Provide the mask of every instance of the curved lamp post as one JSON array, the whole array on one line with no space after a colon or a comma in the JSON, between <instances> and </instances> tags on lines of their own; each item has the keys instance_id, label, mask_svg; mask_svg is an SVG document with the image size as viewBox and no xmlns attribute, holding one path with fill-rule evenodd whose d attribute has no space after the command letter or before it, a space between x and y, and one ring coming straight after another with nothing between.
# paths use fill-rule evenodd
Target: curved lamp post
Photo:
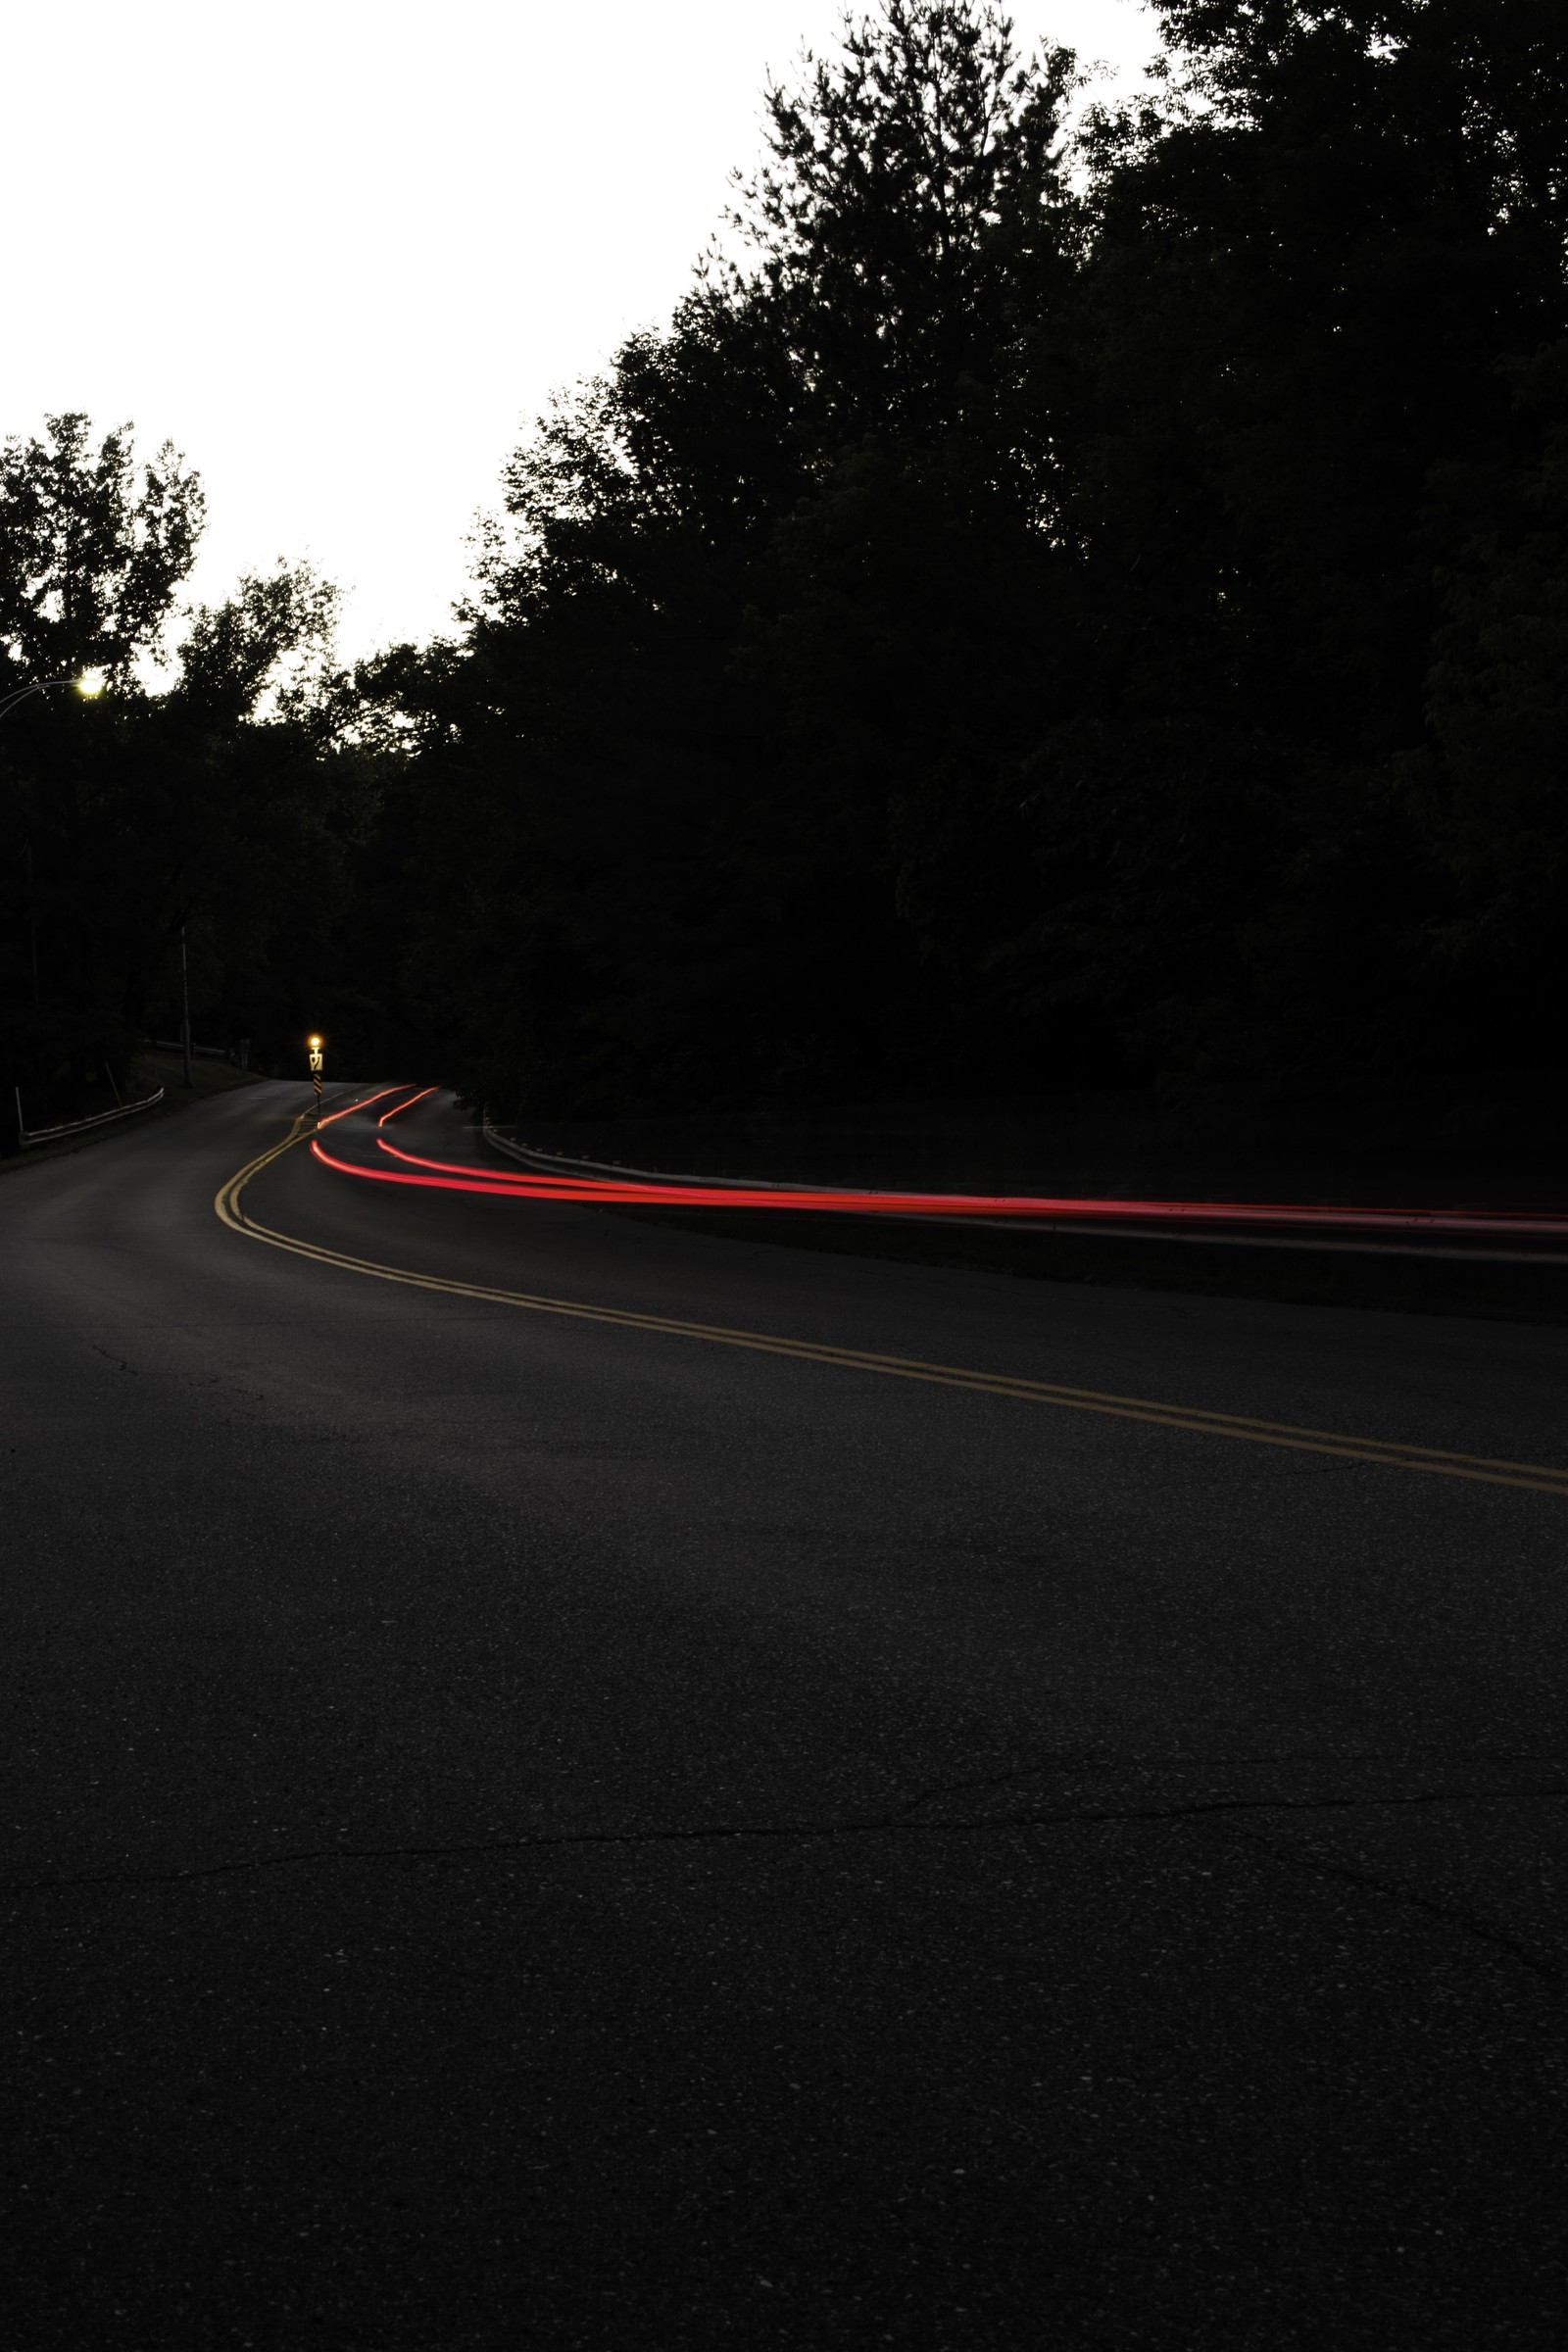
<instances>
[{"instance_id":1,"label":"curved lamp post","mask_svg":"<svg viewBox=\"0 0 1568 2352\"><path fill-rule=\"evenodd\" d=\"M104 673L99 669L86 669L76 676L67 676L37 681L14 690L0 700L0 718L36 694L42 694L57 686L74 686L85 699L92 699L104 690Z\"/></svg>"}]
</instances>

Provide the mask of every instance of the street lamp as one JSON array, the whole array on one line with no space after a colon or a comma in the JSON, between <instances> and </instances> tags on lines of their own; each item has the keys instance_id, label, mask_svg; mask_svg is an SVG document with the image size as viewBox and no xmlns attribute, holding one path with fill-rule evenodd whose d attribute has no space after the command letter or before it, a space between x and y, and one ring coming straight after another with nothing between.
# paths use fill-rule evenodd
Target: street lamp
<instances>
[{"instance_id":1,"label":"street lamp","mask_svg":"<svg viewBox=\"0 0 1568 2352\"><path fill-rule=\"evenodd\" d=\"M88 668L76 675L36 681L17 689L0 699L0 717L4 717L13 710L35 694L42 694L57 686L73 686L85 699L94 699L104 691L105 675L101 668Z\"/></svg>"}]
</instances>

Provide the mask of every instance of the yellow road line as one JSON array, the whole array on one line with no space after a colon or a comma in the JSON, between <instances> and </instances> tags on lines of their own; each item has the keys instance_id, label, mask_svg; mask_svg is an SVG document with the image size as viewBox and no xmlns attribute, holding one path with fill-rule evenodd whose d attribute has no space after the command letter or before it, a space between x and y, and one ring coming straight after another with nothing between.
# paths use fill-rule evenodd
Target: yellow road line
<instances>
[{"instance_id":1,"label":"yellow road line","mask_svg":"<svg viewBox=\"0 0 1568 2352\"><path fill-rule=\"evenodd\" d=\"M314 1123L302 1115L286 1138L249 1162L222 1186L213 1203L218 1217L239 1234L321 1264L421 1290L537 1312L629 1328L1120 1418L1161 1427L1568 1497L1568 1468L1510 1461L1260 1420L1227 1413L891 1355L457 1281L358 1257L277 1232L248 1217L238 1205L245 1184L311 1132Z\"/></svg>"}]
</instances>

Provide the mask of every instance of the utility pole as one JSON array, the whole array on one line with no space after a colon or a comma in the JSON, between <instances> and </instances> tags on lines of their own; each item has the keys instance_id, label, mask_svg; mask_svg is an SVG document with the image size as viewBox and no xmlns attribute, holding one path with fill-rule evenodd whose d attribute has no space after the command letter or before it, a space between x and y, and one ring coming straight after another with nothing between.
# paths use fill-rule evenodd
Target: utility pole
<instances>
[{"instance_id":1,"label":"utility pole","mask_svg":"<svg viewBox=\"0 0 1568 2352\"><path fill-rule=\"evenodd\" d=\"M183 920L180 927L182 1003L181 1040L183 1065L183 1086L188 1089L193 1087L191 1034L188 984L188 965L186 942L186 926Z\"/></svg>"},{"instance_id":2,"label":"utility pole","mask_svg":"<svg viewBox=\"0 0 1568 2352\"><path fill-rule=\"evenodd\" d=\"M24 848L27 888L27 905L30 975L34 1012L38 1009L40 1001L34 870L30 836Z\"/></svg>"}]
</instances>

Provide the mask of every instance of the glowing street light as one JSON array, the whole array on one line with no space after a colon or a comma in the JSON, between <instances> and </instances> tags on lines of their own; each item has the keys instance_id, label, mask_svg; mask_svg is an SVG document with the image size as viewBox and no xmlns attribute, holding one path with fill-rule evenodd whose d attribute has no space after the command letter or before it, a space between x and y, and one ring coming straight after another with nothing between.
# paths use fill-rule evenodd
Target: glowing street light
<instances>
[{"instance_id":1,"label":"glowing street light","mask_svg":"<svg viewBox=\"0 0 1568 2352\"><path fill-rule=\"evenodd\" d=\"M36 694L44 694L56 687L64 686L73 687L85 699L94 699L105 691L106 673L100 668L84 668L80 673L37 681L14 690L0 700L0 718Z\"/></svg>"}]
</instances>

